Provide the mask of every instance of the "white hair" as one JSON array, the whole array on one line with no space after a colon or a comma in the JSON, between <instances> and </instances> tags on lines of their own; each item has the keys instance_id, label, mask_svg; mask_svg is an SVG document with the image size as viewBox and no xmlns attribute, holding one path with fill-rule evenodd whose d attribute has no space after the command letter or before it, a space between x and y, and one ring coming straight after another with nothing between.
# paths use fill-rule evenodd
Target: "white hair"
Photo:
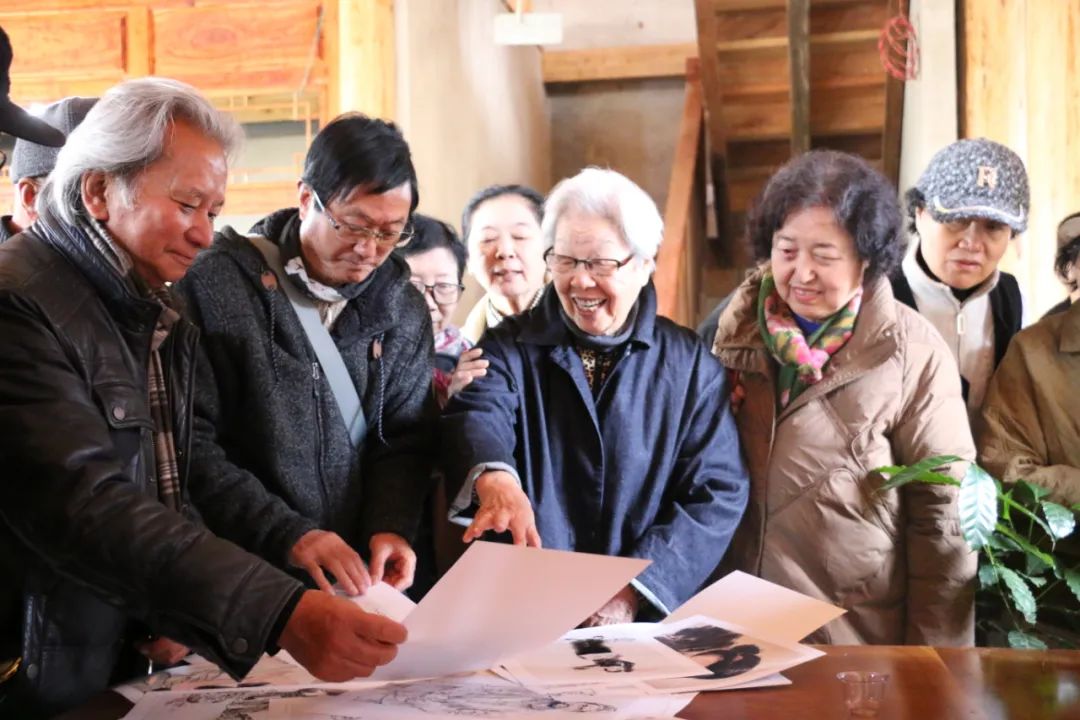
<instances>
[{"instance_id":1,"label":"white hair","mask_svg":"<svg viewBox=\"0 0 1080 720\"><path fill-rule=\"evenodd\" d=\"M546 200L541 228L546 248L554 247L556 225L564 212L573 211L606 219L616 227L633 253L643 259L655 259L663 234L663 221L655 203L645 191L627 177L613 170L594 167L587 167L576 175L558 182Z\"/></svg>"},{"instance_id":2,"label":"white hair","mask_svg":"<svg viewBox=\"0 0 1080 720\"><path fill-rule=\"evenodd\" d=\"M172 79L147 77L125 81L109 89L88 113L85 119L71 132L59 154L56 165L38 198L39 213L47 205L64 221L74 224L78 209L82 207L81 188L83 176L89 172L101 172L116 181L123 201L130 206L133 201L132 192L134 179L163 155L170 125L177 120L185 122L219 144L230 160L238 150L243 138L242 130L232 117L218 110L192 86Z\"/></svg>"}]
</instances>

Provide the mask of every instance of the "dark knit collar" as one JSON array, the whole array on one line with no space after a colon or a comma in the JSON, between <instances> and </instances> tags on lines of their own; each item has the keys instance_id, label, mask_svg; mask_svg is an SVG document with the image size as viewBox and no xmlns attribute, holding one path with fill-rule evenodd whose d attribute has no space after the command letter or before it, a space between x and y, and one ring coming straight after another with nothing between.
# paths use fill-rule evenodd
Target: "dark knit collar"
<instances>
[{"instance_id":1,"label":"dark knit collar","mask_svg":"<svg viewBox=\"0 0 1080 720\"><path fill-rule=\"evenodd\" d=\"M574 343L580 347L603 353L609 352L624 345L629 339L636 322L640 300L635 303L622 327L619 332L613 335L592 335L581 330L565 312L560 302L559 307L560 318L574 339Z\"/></svg>"},{"instance_id":2,"label":"dark knit collar","mask_svg":"<svg viewBox=\"0 0 1080 720\"><path fill-rule=\"evenodd\" d=\"M549 285L546 289L539 305L534 309L507 319L506 324L512 323L518 327L517 335L522 342L538 345L553 346L578 343L578 336L572 333L563 319L561 303L553 285ZM636 314L628 323L625 338L621 332L619 345L628 342L649 346L655 342L655 331L657 300L654 286L651 279L642 290L635 305ZM580 333L589 338L595 337Z\"/></svg>"}]
</instances>

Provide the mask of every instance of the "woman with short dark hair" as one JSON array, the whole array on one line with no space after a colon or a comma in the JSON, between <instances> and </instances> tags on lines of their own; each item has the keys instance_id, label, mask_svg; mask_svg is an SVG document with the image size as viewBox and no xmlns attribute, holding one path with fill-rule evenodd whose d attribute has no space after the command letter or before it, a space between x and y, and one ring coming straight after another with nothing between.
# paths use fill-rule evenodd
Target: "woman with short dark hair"
<instances>
[{"instance_id":1,"label":"woman with short dark hair","mask_svg":"<svg viewBox=\"0 0 1080 720\"><path fill-rule=\"evenodd\" d=\"M504 318L535 307L538 303L546 281L540 225L543 217L544 196L531 188L520 185L493 185L480 190L467 203L462 216L462 237L469 249L470 258L469 269L486 293L470 312L462 327L465 336L476 343L487 329L497 326Z\"/></svg>"},{"instance_id":2,"label":"woman with short dark hair","mask_svg":"<svg viewBox=\"0 0 1080 720\"><path fill-rule=\"evenodd\" d=\"M751 500L726 562L730 565L845 608L848 612L814 636L820 642L897 644L970 645L973 641L973 583L977 561L959 533L954 486L913 484L896 491L880 492L882 477L871 470L945 454L973 460L974 450L955 365L945 344L929 322L894 299L888 278L906 249L900 212L893 187L862 159L839 152L813 150L789 162L772 177L747 218L747 232L760 266L736 291L720 317L713 351L731 373L736 420L751 476ZM945 470L955 476L963 470L960 463Z\"/></svg>"},{"instance_id":3,"label":"woman with short dark hair","mask_svg":"<svg viewBox=\"0 0 1080 720\"><path fill-rule=\"evenodd\" d=\"M433 386L440 407L445 406L449 398L452 375L461 355L474 346L450 320L460 300L464 288L462 281L467 259L467 250L452 227L446 223L431 217L416 213L412 219L413 237L408 244L395 249L395 253L405 259L410 269L410 282L423 296L430 312L434 337L435 365L433 372Z\"/></svg>"}]
</instances>

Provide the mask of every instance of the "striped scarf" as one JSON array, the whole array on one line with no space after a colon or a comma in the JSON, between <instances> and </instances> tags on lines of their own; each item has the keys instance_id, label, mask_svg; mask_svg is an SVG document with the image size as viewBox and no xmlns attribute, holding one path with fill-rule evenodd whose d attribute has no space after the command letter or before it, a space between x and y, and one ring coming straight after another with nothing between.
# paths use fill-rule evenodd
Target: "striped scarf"
<instances>
[{"instance_id":1,"label":"striped scarf","mask_svg":"<svg viewBox=\"0 0 1080 720\"><path fill-rule=\"evenodd\" d=\"M831 357L845 345L852 335L862 299L861 286L847 305L828 318L807 338L796 322L794 314L777 292L772 272L768 270L763 277L758 300L758 321L761 334L767 348L780 365L778 377L778 402L780 409L787 407L808 387L822 380L825 366Z\"/></svg>"},{"instance_id":2,"label":"striped scarf","mask_svg":"<svg viewBox=\"0 0 1080 720\"><path fill-rule=\"evenodd\" d=\"M159 500L169 509L178 510L180 506L179 474L172 419L165 374L161 359L160 348L181 316L171 307L171 297L167 287L150 288L132 271L133 265L127 252L116 243L108 229L98 220L84 215L79 225L114 271L140 296L154 301L162 307L153 333L147 374L148 402L154 425L154 444Z\"/></svg>"}]
</instances>

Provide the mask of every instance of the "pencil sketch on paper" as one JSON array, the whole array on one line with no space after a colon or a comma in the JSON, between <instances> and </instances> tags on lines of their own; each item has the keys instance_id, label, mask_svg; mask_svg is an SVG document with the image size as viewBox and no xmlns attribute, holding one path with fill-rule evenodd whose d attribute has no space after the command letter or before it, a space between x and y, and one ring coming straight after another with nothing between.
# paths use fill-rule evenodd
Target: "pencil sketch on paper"
<instances>
[{"instance_id":1,"label":"pencil sketch on paper","mask_svg":"<svg viewBox=\"0 0 1080 720\"><path fill-rule=\"evenodd\" d=\"M500 681L480 684L466 684L461 682L433 680L407 684L388 685L356 693L355 699L363 702L398 708L408 708L427 714L445 714L464 717L500 717L515 716L525 713L543 713L553 711L564 713L614 713L617 707L587 699L533 691L523 686Z\"/></svg>"}]
</instances>

